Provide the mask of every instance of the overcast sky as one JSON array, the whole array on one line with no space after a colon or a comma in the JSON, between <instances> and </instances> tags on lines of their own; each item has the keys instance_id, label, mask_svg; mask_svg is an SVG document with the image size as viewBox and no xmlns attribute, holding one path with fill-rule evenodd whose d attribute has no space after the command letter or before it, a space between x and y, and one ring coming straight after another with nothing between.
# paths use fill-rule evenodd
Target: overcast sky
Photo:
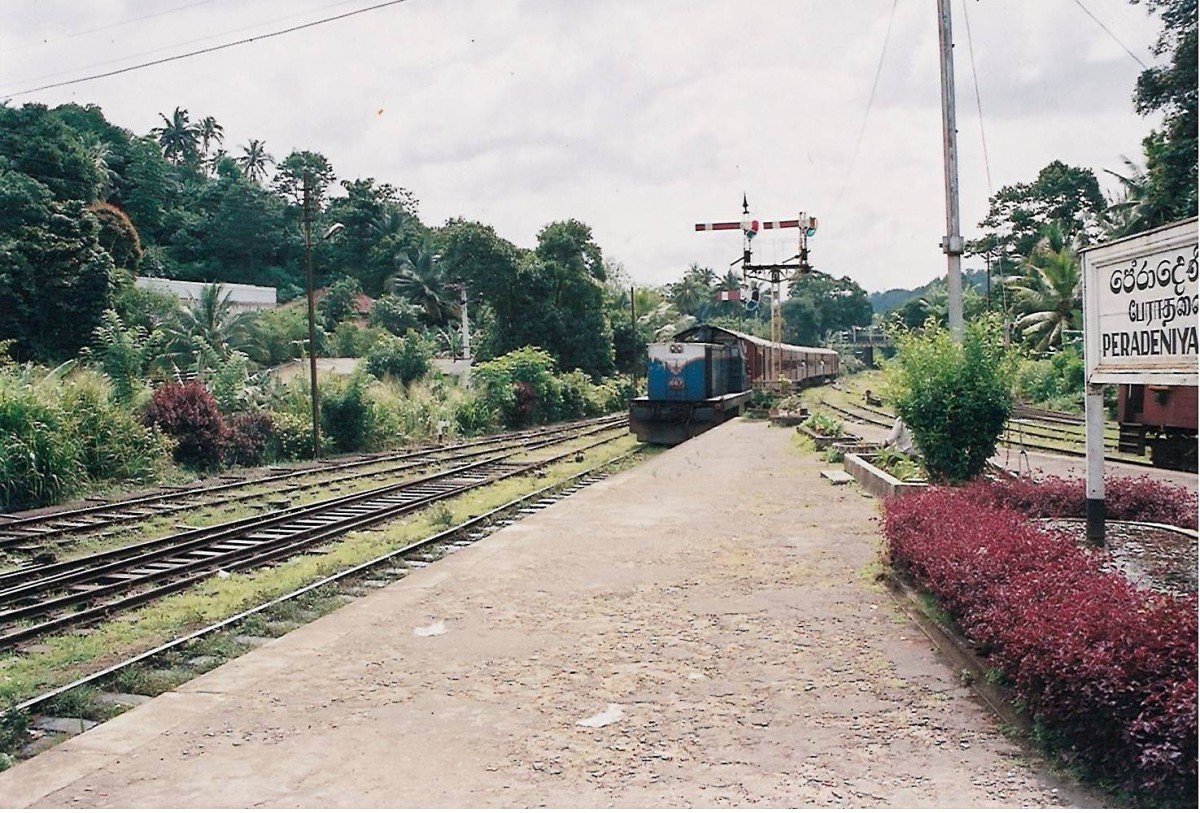
<instances>
[{"instance_id":1,"label":"overcast sky","mask_svg":"<svg viewBox=\"0 0 1200 813\"><path fill-rule=\"evenodd\" d=\"M805 210L821 220L810 258L820 270L851 277L869 291L918 286L946 272L939 244L945 225L936 5L934 0L899 0L870 117L867 104L894 5L888 0L413 0L267 40L49 91L21 91L263 34L377 4L380 0L0 0L0 100L99 105L112 123L145 134L178 106L223 124L230 153L257 137L277 160L298 148L323 153L341 178L371 177L412 190L428 225L457 216L482 221L519 246L532 247L542 225L574 216L590 225L606 257L619 261L638 284L676 281L693 261L723 273L742 251L737 232L695 233L695 222L739 219L743 192L759 220L785 219ZM1130 99L1140 65L1084 12L1085 6L1147 65L1160 21L1125 0L953 0L963 233L972 238L992 190L1032 178L1054 159L1096 170L1123 170L1122 155L1141 162L1141 139L1159 120L1136 116ZM754 242L757 260L783 260L795 254L795 231L761 234ZM967 36L969 21L992 179L988 184Z\"/></svg>"}]
</instances>

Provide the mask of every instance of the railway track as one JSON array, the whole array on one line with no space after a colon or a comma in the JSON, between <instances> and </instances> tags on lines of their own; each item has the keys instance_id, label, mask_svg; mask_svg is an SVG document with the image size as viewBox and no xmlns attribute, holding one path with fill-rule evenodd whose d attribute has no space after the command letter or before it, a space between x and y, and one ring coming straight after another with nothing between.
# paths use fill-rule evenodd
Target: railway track
<instances>
[{"instance_id":1,"label":"railway track","mask_svg":"<svg viewBox=\"0 0 1200 813\"><path fill-rule=\"evenodd\" d=\"M382 453L298 468L273 468L247 476L227 478L222 482L191 487L167 487L150 494L66 509L0 516L0 550L37 557L51 540L88 535L184 512L218 507L233 502L244 502L246 490L254 490L253 501L265 507L285 496L295 497L305 490L348 484L367 478L382 479L456 461L465 461L485 455L493 451L520 447L531 439L543 437L549 432L568 434L580 428L622 424L624 417L609 416L598 420L572 422L549 428L510 433L444 446L427 446L412 450Z\"/></svg>"},{"instance_id":2,"label":"railway track","mask_svg":"<svg viewBox=\"0 0 1200 813\"><path fill-rule=\"evenodd\" d=\"M420 558L426 550L453 550L468 546L522 516L538 512L607 477L614 466L637 454L640 450L636 448L588 469L577 473L562 482L543 487L425 538L409 542L369 560L349 567L290 592L185 634L65 683L13 704L8 711L20 715L33 715L32 724L37 727L40 713L53 708L58 700L82 688L92 692L114 684L123 672L143 670L172 660L173 654L216 636L226 635L232 639L241 625L253 616L268 615L291 604L305 601L308 596L329 588L353 591L355 582L378 586L380 578L388 582L400 579L414 567L427 564ZM79 717L80 730L84 729L86 721Z\"/></svg>"},{"instance_id":3,"label":"railway track","mask_svg":"<svg viewBox=\"0 0 1200 813\"><path fill-rule=\"evenodd\" d=\"M611 441L613 429L624 429L625 421L613 419L528 435L502 449L472 454L437 472L298 507L281 509L204 528L193 529L60 562L27 565L0 574L0 648L8 648L61 629L82 625L189 587L220 573L251 569L285 559L356 530L385 522L444 500L516 476L531 473L561 459ZM530 463L512 460L519 455L556 446L568 440L581 440L587 443Z\"/></svg>"},{"instance_id":4,"label":"railway track","mask_svg":"<svg viewBox=\"0 0 1200 813\"><path fill-rule=\"evenodd\" d=\"M1003 445L1018 447L1028 450L1075 457L1085 457L1083 426L1081 422L1074 422L1061 413L1038 417L1035 410L1010 419L998 442ZM867 405L851 407L831 402L823 396L819 399L822 405L847 418L890 429L895 420L895 414ZM1111 461L1150 467L1151 463L1143 458L1118 453L1115 432L1105 431L1105 458ZM1066 431L1038 425L1042 421L1061 426L1078 427L1078 431ZM1059 441L1058 445L1042 441Z\"/></svg>"}]
</instances>

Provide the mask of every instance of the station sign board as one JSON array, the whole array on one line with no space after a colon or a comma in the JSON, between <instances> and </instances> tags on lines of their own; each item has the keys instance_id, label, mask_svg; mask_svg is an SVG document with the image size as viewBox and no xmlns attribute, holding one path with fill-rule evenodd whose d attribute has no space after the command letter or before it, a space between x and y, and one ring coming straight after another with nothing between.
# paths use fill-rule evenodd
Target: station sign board
<instances>
[{"instance_id":1,"label":"station sign board","mask_svg":"<svg viewBox=\"0 0 1200 813\"><path fill-rule=\"evenodd\" d=\"M1081 270L1084 286L1085 357L1088 383L1197 385L1197 333L1200 289L1198 257L1197 218L1191 219L1086 249L1081 252Z\"/></svg>"}]
</instances>

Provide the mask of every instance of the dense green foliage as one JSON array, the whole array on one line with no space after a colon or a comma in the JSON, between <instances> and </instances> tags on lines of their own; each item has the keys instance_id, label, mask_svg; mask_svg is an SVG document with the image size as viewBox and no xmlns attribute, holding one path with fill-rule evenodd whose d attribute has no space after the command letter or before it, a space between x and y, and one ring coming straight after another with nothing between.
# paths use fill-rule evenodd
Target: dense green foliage
<instances>
[{"instance_id":1,"label":"dense green foliage","mask_svg":"<svg viewBox=\"0 0 1200 813\"><path fill-rule=\"evenodd\" d=\"M953 343L948 332L930 323L924 331L903 335L898 338L899 352L888 368L887 396L910 429L932 479L939 482L958 483L968 481L982 472L1010 415L1012 364L994 321L982 320L968 324L962 344Z\"/></svg>"},{"instance_id":2,"label":"dense green foliage","mask_svg":"<svg viewBox=\"0 0 1200 813\"><path fill-rule=\"evenodd\" d=\"M70 496L89 484L146 481L161 473L170 445L159 432L143 427L127 409L115 403L106 381L94 374L75 372L65 381L58 376L29 368L0 367L0 506L11 510L49 504Z\"/></svg>"},{"instance_id":3,"label":"dense green foliage","mask_svg":"<svg viewBox=\"0 0 1200 813\"><path fill-rule=\"evenodd\" d=\"M367 354L364 362L366 371L376 378L394 377L406 385L425 376L431 368L431 360L433 356L433 346L414 331L410 329L404 337L387 338L375 343Z\"/></svg>"}]
</instances>

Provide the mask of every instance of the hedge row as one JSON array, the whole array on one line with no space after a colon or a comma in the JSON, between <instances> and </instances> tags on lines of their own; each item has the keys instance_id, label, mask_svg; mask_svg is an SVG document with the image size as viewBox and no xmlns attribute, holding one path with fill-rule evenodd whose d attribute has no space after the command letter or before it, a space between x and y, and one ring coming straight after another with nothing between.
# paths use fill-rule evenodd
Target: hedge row
<instances>
[{"instance_id":1,"label":"hedge row","mask_svg":"<svg viewBox=\"0 0 1200 813\"><path fill-rule=\"evenodd\" d=\"M1130 791L1166 801L1195 800L1197 777L1197 615L1195 595L1185 600L1136 589L1122 577L1099 572L1096 553L1082 549L1065 536L1041 531L1013 508L983 504L977 490L936 489L885 503L883 525L891 561L938 601L1005 676L1058 752L1076 757L1085 771Z\"/></svg>"}]
</instances>

